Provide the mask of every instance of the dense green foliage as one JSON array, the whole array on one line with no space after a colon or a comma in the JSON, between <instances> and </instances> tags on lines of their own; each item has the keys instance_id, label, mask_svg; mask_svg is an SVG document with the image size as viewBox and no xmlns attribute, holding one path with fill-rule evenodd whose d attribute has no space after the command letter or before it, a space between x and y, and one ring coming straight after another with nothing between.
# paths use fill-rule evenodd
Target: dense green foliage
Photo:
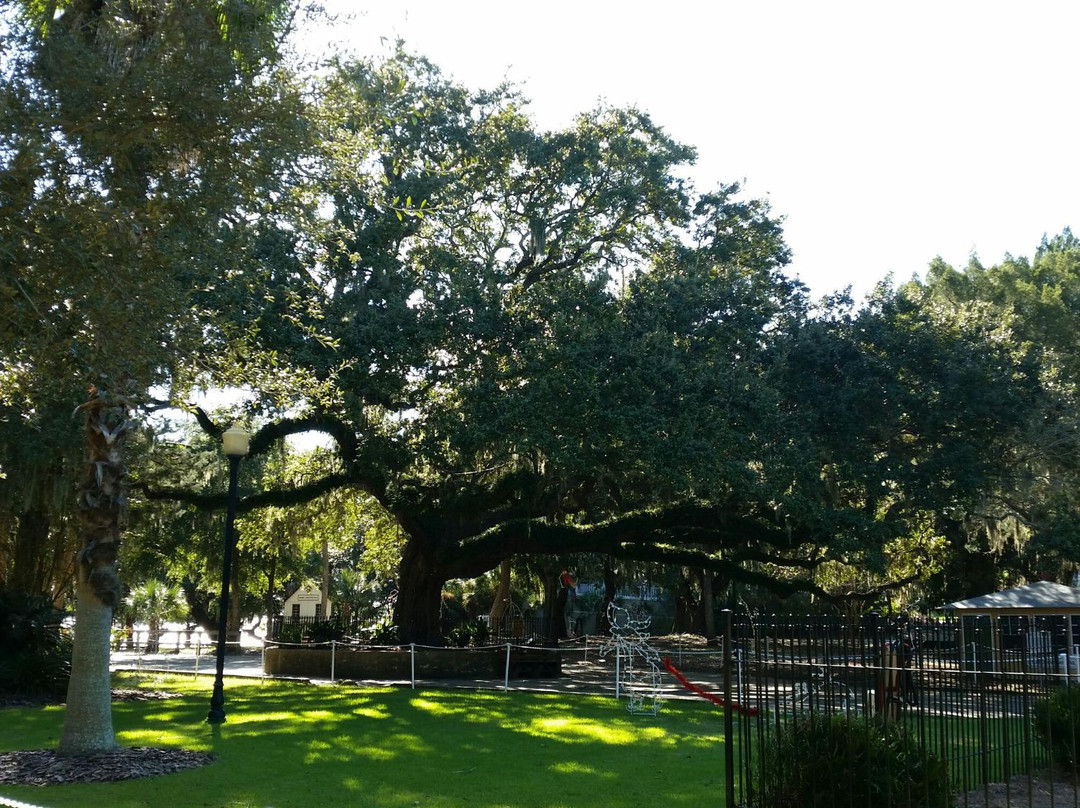
<instances>
[{"instance_id":1,"label":"dense green foliage","mask_svg":"<svg viewBox=\"0 0 1080 808\"><path fill-rule=\"evenodd\" d=\"M71 644L69 634L60 624L65 614L53 607L47 598L0 590L0 695L34 697L53 699L61 697L66 690L71 664Z\"/></svg>"},{"instance_id":2,"label":"dense green foliage","mask_svg":"<svg viewBox=\"0 0 1080 808\"><path fill-rule=\"evenodd\" d=\"M1048 751L1054 763L1062 765L1075 765L1078 761L1078 750L1080 750L1080 688L1071 684L1054 690L1047 698L1037 701L1033 708L1033 725L1036 736Z\"/></svg>"},{"instance_id":3,"label":"dense green foliage","mask_svg":"<svg viewBox=\"0 0 1080 808\"><path fill-rule=\"evenodd\" d=\"M870 721L860 716L840 714L809 714L776 728L774 737L766 746L757 791L765 808L824 808L839 805L871 805L883 808L949 808L952 804L947 765L918 743L914 736L897 723Z\"/></svg>"},{"instance_id":4,"label":"dense green foliage","mask_svg":"<svg viewBox=\"0 0 1080 808\"><path fill-rule=\"evenodd\" d=\"M672 140L640 110L598 109L563 132L541 133L532 129L518 97L506 88L474 93L453 84L422 59L400 54L382 63L343 64L325 86L324 192L329 212L317 264L297 246L266 265L256 297L238 312L258 324L247 364L283 363L297 371L304 413L265 425L252 444L256 455L283 435L315 428L336 441L338 468L277 495L294 501L346 485L373 496L403 532L396 620L406 640L437 641L441 587L448 579L478 576L515 554L604 553L657 562L677 561L751 576L747 562L803 563L808 542L826 547L856 521L873 521L875 514L832 517L816 507L778 507L797 477L814 490L794 495L813 500L821 485L789 437L803 418L785 407L778 377L788 341L808 315L802 289L779 272L789 257L778 226L763 202L745 199L736 185L699 195L676 176L694 152ZM299 293L310 303L304 316L283 319L275 305ZM263 388L257 406L272 415L278 393ZM155 493L210 505L213 499L174 490ZM283 500L256 493L241 508Z\"/></svg>"},{"instance_id":5,"label":"dense green foliage","mask_svg":"<svg viewBox=\"0 0 1080 808\"><path fill-rule=\"evenodd\" d=\"M947 561L940 580L946 600L958 592L986 591L1001 581L1002 572L1014 578L1068 580L1080 560L1077 540L1080 533L1078 490L1080 357L1074 337L1080 315L1080 243L1067 228L1061 235L1043 239L1032 259L1007 257L1000 265L986 267L974 259L962 272L935 260L924 281L905 286L903 295L924 310L960 322L981 323L987 354L1011 359L1011 363L996 359L1002 372L993 387L971 389L969 398L983 413L1003 405L1011 410L1011 439L999 446L999 461L978 472L980 499L963 514L939 513L939 529L948 542ZM1014 383L1020 371L1024 382L1018 389Z\"/></svg>"}]
</instances>

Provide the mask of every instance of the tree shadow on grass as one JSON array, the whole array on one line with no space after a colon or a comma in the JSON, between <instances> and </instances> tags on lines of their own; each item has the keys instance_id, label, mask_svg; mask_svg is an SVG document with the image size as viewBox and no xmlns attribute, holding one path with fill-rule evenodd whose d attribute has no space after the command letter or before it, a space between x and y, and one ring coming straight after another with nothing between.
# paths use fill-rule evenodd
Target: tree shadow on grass
<instances>
[{"instance_id":1,"label":"tree shadow on grass","mask_svg":"<svg viewBox=\"0 0 1080 808\"><path fill-rule=\"evenodd\" d=\"M705 804L716 797L722 767L721 714L706 704L673 702L656 716L631 715L612 698L526 693L502 693L450 690L369 689L230 680L226 682L226 723L216 731L204 722L210 689L190 690L181 698L158 703L133 702L115 705L114 718L121 743L132 746L166 746L215 753L215 763L197 770L139 781L93 785L50 786L36 797L52 806L130 806L154 804L167 787L170 806L204 805L305 806L320 802L334 806L494 805L539 806L594 804L600 796L605 806L638 806L659 801L675 807ZM62 711L17 719L35 724L31 737L42 738L60 730ZM0 725L0 743L10 748L15 737Z\"/></svg>"}]
</instances>

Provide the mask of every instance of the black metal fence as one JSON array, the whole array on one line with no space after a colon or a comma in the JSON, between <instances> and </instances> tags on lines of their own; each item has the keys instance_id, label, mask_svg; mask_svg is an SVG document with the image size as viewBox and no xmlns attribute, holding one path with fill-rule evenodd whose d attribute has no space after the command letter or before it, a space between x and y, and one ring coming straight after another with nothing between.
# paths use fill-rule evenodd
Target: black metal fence
<instances>
[{"instance_id":1,"label":"black metal fence","mask_svg":"<svg viewBox=\"0 0 1080 808\"><path fill-rule=\"evenodd\" d=\"M355 621L350 620L336 613L329 618L302 616L275 616L270 619L266 637L268 641L296 644L328 642L332 640L340 641L361 630L361 626Z\"/></svg>"},{"instance_id":2,"label":"black metal fence","mask_svg":"<svg viewBox=\"0 0 1080 808\"><path fill-rule=\"evenodd\" d=\"M1065 798L1040 796L1045 773L1052 768L1048 745L1056 728L1036 722L1037 706L1057 690L1080 684L1080 654L1073 644L1073 627L1066 618L1046 617L993 620L985 617L928 621L895 621L872 615L853 621L825 617L748 619L725 617L731 653L724 655L724 688L732 708L725 711L728 805L762 808L789 804L770 801L766 779L786 764L768 756L785 734L817 717L844 716L848 722L887 722L901 726L925 756L944 762L956 805L1080 805L1080 773L1074 764L1055 772L1059 781L1072 782ZM886 795L882 785L882 806L943 805L932 794ZM854 804L854 788L839 789L846 797L835 805Z\"/></svg>"}]
</instances>

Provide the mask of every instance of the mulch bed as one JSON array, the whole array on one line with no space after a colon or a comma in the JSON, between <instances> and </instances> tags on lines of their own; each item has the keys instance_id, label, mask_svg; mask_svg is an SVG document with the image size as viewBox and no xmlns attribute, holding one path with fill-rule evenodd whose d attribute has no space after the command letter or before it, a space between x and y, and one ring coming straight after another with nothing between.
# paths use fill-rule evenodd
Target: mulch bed
<instances>
[{"instance_id":1,"label":"mulch bed","mask_svg":"<svg viewBox=\"0 0 1080 808\"><path fill-rule=\"evenodd\" d=\"M104 753L75 757L59 757L55 750L39 750L0 752L0 784L43 786L76 783L116 781L163 775L210 764L214 758L207 753L186 750L143 747L127 747ZM179 698L180 694L166 692L131 689L114 689L113 701L141 701ZM5 706L14 706L11 700Z\"/></svg>"},{"instance_id":2,"label":"mulch bed","mask_svg":"<svg viewBox=\"0 0 1080 808\"><path fill-rule=\"evenodd\" d=\"M207 765L214 760L208 753L184 750L141 747L129 747L106 753L75 757L59 757L54 750L17 751L0 753L0 783L20 785L43 786L62 784L115 781L157 776Z\"/></svg>"}]
</instances>

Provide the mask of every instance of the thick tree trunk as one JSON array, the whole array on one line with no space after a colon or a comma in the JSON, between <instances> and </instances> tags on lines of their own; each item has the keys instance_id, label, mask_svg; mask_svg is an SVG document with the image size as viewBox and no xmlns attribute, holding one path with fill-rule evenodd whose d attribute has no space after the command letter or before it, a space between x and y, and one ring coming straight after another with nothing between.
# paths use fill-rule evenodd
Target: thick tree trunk
<instances>
[{"instance_id":1,"label":"thick tree trunk","mask_svg":"<svg viewBox=\"0 0 1080 808\"><path fill-rule=\"evenodd\" d=\"M541 575L544 595L543 609L545 630L547 640L555 642L567 636L565 611L568 595L567 590L561 586L560 575L561 569L556 566L546 565Z\"/></svg>"},{"instance_id":2,"label":"thick tree trunk","mask_svg":"<svg viewBox=\"0 0 1080 808\"><path fill-rule=\"evenodd\" d=\"M705 632L704 595L703 570L698 569L690 571L690 580L697 584L695 593L696 599L691 608L691 615L692 619L691 628L691 632L700 636L705 636ZM692 589L695 589L691 583Z\"/></svg>"},{"instance_id":3,"label":"thick tree trunk","mask_svg":"<svg viewBox=\"0 0 1080 808\"><path fill-rule=\"evenodd\" d=\"M681 570L675 606L675 616L673 628L674 633L695 633L695 620L697 613L698 601L694 594L691 584L684 571Z\"/></svg>"},{"instance_id":4,"label":"thick tree trunk","mask_svg":"<svg viewBox=\"0 0 1080 808\"><path fill-rule=\"evenodd\" d=\"M275 600L276 582L276 574L277 558L276 555L269 559L268 568L266 573L267 577L267 589L264 598L264 608L268 623L268 628L277 611Z\"/></svg>"},{"instance_id":5,"label":"thick tree trunk","mask_svg":"<svg viewBox=\"0 0 1080 808\"><path fill-rule=\"evenodd\" d=\"M554 618L548 638L556 642L560 640L565 639L569 636L568 615L568 610L570 606L569 589L560 586L556 591L555 596L555 613Z\"/></svg>"},{"instance_id":6,"label":"thick tree trunk","mask_svg":"<svg viewBox=\"0 0 1080 808\"><path fill-rule=\"evenodd\" d=\"M188 578L181 583L181 588L188 606L190 619L204 630L212 637L217 633L217 622L210 613L209 606L212 595L204 592L200 592Z\"/></svg>"},{"instance_id":7,"label":"thick tree trunk","mask_svg":"<svg viewBox=\"0 0 1080 808\"><path fill-rule=\"evenodd\" d=\"M702 570L702 584L701 609L703 617L704 635L707 638L712 638L716 636L714 609L713 574L708 570Z\"/></svg>"},{"instance_id":8,"label":"thick tree trunk","mask_svg":"<svg viewBox=\"0 0 1080 808\"><path fill-rule=\"evenodd\" d=\"M63 730L58 749L59 754L67 756L83 755L114 749L116 745L112 723L109 669L110 637L113 609L121 599L121 587L116 564L120 538L120 520L125 504L125 471L121 451L124 437L133 425L127 418L129 407L125 398L102 390L92 390L92 399L80 408L86 413L85 433L88 447L88 462L78 496L81 548L78 559L77 607L72 663Z\"/></svg>"},{"instance_id":9,"label":"thick tree trunk","mask_svg":"<svg viewBox=\"0 0 1080 808\"><path fill-rule=\"evenodd\" d=\"M440 623L441 593L447 576L439 570L435 556L436 549L433 542L413 537L407 541L399 568L398 593L394 611L394 618L400 642L442 646L443 642Z\"/></svg>"}]
</instances>

